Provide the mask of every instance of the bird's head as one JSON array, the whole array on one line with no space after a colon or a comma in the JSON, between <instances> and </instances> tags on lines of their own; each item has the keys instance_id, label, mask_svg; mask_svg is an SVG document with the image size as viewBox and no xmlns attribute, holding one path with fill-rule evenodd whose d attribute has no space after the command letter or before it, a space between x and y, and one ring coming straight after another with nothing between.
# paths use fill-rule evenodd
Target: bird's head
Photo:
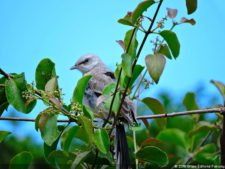
<instances>
[{"instance_id":1,"label":"bird's head","mask_svg":"<svg viewBox=\"0 0 225 169\"><path fill-rule=\"evenodd\" d=\"M77 69L84 74L97 67L100 66L104 65L100 58L97 56L93 54L86 54L88 55L84 55L79 58L74 65L75 66L73 66L69 69L72 69L70 70Z\"/></svg>"}]
</instances>

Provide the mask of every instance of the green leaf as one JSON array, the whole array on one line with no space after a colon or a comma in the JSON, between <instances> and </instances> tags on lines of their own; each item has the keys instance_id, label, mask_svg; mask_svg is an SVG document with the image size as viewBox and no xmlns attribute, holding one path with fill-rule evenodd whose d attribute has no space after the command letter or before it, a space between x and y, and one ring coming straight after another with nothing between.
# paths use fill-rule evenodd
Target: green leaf
<instances>
[{"instance_id":1,"label":"green leaf","mask_svg":"<svg viewBox=\"0 0 225 169\"><path fill-rule=\"evenodd\" d=\"M117 64L116 66L115 75L116 79L118 79L119 73L121 68L121 64Z\"/></svg>"},{"instance_id":2,"label":"green leaf","mask_svg":"<svg viewBox=\"0 0 225 169\"><path fill-rule=\"evenodd\" d=\"M0 117L4 111L7 110L8 106L9 106L8 102L3 102L5 103L1 103L0 106Z\"/></svg>"},{"instance_id":3,"label":"green leaf","mask_svg":"<svg viewBox=\"0 0 225 169\"><path fill-rule=\"evenodd\" d=\"M225 102L225 85L221 82L213 80L211 80L211 83L214 84L214 85L219 91Z\"/></svg>"},{"instance_id":4,"label":"green leaf","mask_svg":"<svg viewBox=\"0 0 225 169\"><path fill-rule=\"evenodd\" d=\"M114 113L117 113L119 108L120 102L121 97L119 96L121 96L120 93L117 92L115 98L113 105L112 110ZM109 110L112 99L112 95L111 97L107 98L105 104L105 108Z\"/></svg>"},{"instance_id":5,"label":"green leaf","mask_svg":"<svg viewBox=\"0 0 225 169\"><path fill-rule=\"evenodd\" d=\"M215 133L214 131L210 130L211 131L207 131L203 129L204 130L200 130L200 132L191 133L194 129L192 130L188 133L188 137L191 138L191 142L188 144L190 145L189 150L191 152L198 149L200 144L201 146L203 142L206 142L204 141L206 138L210 138L206 140L211 140L211 138L215 138L215 140L218 139L218 134L216 134L217 136L215 136L214 136L213 132ZM208 144L208 141L207 142Z\"/></svg>"},{"instance_id":6,"label":"green leaf","mask_svg":"<svg viewBox=\"0 0 225 169\"><path fill-rule=\"evenodd\" d=\"M104 105L107 110L109 110L111 103L112 99L112 95L114 92L116 85L115 83L111 83L107 85L104 88L102 93L103 93L102 101L104 102ZM117 92L115 98L112 109L113 112L117 113L117 112L119 108L120 102L120 94L121 93Z\"/></svg>"},{"instance_id":7,"label":"green leaf","mask_svg":"<svg viewBox=\"0 0 225 169\"><path fill-rule=\"evenodd\" d=\"M115 72L116 79L118 79L120 71L121 69L122 73L121 71L120 81L120 85L121 87L125 87L125 81L126 77L124 71L123 72L121 64L118 64L116 69Z\"/></svg>"},{"instance_id":8,"label":"green leaf","mask_svg":"<svg viewBox=\"0 0 225 169\"><path fill-rule=\"evenodd\" d=\"M132 86L143 70L145 68L142 66L137 64L134 68L130 82L129 88L132 87ZM125 87L128 81L128 77L125 75L124 71L122 71L120 83L121 87ZM118 65L116 69L115 74L115 75L118 80L119 71L121 67L121 65Z\"/></svg>"},{"instance_id":9,"label":"green leaf","mask_svg":"<svg viewBox=\"0 0 225 169\"><path fill-rule=\"evenodd\" d=\"M45 143L44 144L44 154L46 158L50 155L49 154L57 149L57 146L61 135L67 126L65 125L59 125L58 128L60 132L60 136L56 139L52 145L50 146Z\"/></svg>"},{"instance_id":10,"label":"green leaf","mask_svg":"<svg viewBox=\"0 0 225 169\"><path fill-rule=\"evenodd\" d=\"M91 109L92 108L88 108L90 107L84 105L83 108L83 112L86 117L92 120L94 119L94 114Z\"/></svg>"},{"instance_id":11,"label":"green leaf","mask_svg":"<svg viewBox=\"0 0 225 169\"><path fill-rule=\"evenodd\" d=\"M25 87L26 85L25 81L22 83L13 79L8 79L10 80L6 80L5 85L6 85L5 90L7 99L10 104L17 110L24 113L27 113L31 112L35 105L36 105L36 101L34 101L27 103L26 98L25 100L22 96L22 92L25 91L20 89L24 89L24 85Z\"/></svg>"},{"instance_id":12,"label":"green leaf","mask_svg":"<svg viewBox=\"0 0 225 169\"><path fill-rule=\"evenodd\" d=\"M184 132L178 129L174 128L167 128L169 129L165 129L161 131L160 132L157 136L156 138L162 141L165 141L166 142L174 145L184 147L182 148L186 149L187 142L187 138Z\"/></svg>"},{"instance_id":13,"label":"green leaf","mask_svg":"<svg viewBox=\"0 0 225 169\"><path fill-rule=\"evenodd\" d=\"M191 130L192 130L195 125L196 127L196 122L198 122L198 121L194 119L196 118L191 117L194 115L188 116L188 115L186 116L182 116L170 118L167 119L167 128L177 128L187 133Z\"/></svg>"},{"instance_id":14,"label":"green leaf","mask_svg":"<svg viewBox=\"0 0 225 169\"><path fill-rule=\"evenodd\" d=\"M76 157L72 164L71 168L75 168L73 169L77 168L78 168L78 167L83 160L85 160L85 159L88 155L90 152L91 151L86 151L79 153Z\"/></svg>"},{"instance_id":15,"label":"green leaf","mask_svg":"<svg viewBox=\"0 0 225 169\"><path fill-rule=\"evenodd\" d=\"M165 56L169 59L172 59L172 57L167 44L164 44L160 45L158 52L159 53L163 54Z\"/></svg>"},{"instance_id":16,"label":"green leaf","mask_svg":"<svg viewBox=\"0 0 225 169\"><path fill-rule=\"evenodd\" d=\"M8 80L4 77L1 77L0 80L0 104L1 104L6 101L7 101L5 94L5 81Z\"/></svg>"},{"instance_id":17,"label":"green leaf","mask_svg":"<svg viewBox=\"0 0 225 169\"><path fill-rule=\"evenodd\" d=\"M158 148L153 146L147 146L141 149L136 153L136 157L137 159L152 163L162 167L162 166L166 166L167 165L169 161L168 160L167 154L165 152Z\"/></svg>"},{"instance_id":18,"label":"green leaf","mask_svg":"<svg viewBox=\"0 0 225 169\"><path fill-rule=\"evenodd\" d=\"M80 116L79 115L78 120L81 124L84 129L85 132L88 137L88 139L89 143L93 143L94 141L94 135L93 128L91 120L84 116Z\"/></svg>"},{"instance_id":19,"label":"green leaf","mask_svg":"<svg viewBox=\"0 0 225 169\"><path fill-rule=\"evenodd\" d=\"M75 137L75 133L81 128L78 126L74 126L64 131L62 135L61 142L61 146L63 150L68 152L70 149L71 144L74 137Z\"/></svg>"},{"instance_id":20,"label":"green leaf","mask_svg":"<svg viewBox=\"0 0 225 169\"><path fill-rule=\"evenodd\" d=\"M195 110L199 109L199 107L196 101L196 98L195 93L191 92L188 92L185 96L183 100L183 105L185 106L186 110ZM194 114L192 115L191 115L193 119L197 122L199 120L200 116L199 114Z\"/></svg>"},{"instance_id":21,"label":"green leaf","mask_svg":"<svg viewBox=\"0 0 225 169\"><path fill-rule=\"evenodd\" d=\"M35 130L38 131L39 127L39 122L41 115L41 113L39 113L35 119Z\"/></svg>"},{"instance_id":22,"label":"green leaf","mask_svg":"<svg viewBox=\"0 0 225 169\"><path fill-rule=\"evenodd\" d=\"M12 169L28 169L30 164L31 164L33 157L31 153L26 151L22 152L18 154L11 159L9 168Z\"/></svg>"},{"instance_id":23,"label":"green leaf","mask_svg":"<svg viewBox=\"0 0 225 169\"><path fill-rule=\"evenodd\" d=\"M136 38L136 32L134 29L130 29L132 30L127 31L125 36L124 43L126 51L126 53L130 55L133 59L136 57L136 51L138 44L138 42ZM130 44L130 48L129 45L129 43ZM134 30L135 32L133 32ZM129 50L128 49L129 46Z\"/></svg>"},{"instance_id":24,"label":"green leaf","mask_svg":"<svg viewBox=\"0 0 225 169\"><path fill-rule=\"evenodd\" d=\"M54 61L53 63L50 59L46 58L42 60L41 60L38 65L36 69L35 76L36 85L37 89L44 90L45 90L45 86L48 81L53 77L56 77L55 66Z\"/></svg>"},{"instance_id":25,"label":"green leaf","mask_svg":"<svg viewBox=\"0 0 225 169\"><path fill-rule=\"evenodd\" d=\"M143 128L135 131L136 136L136 140L138 145L142 143L143 141L149 137L149 133L146 129L142 127Z\"/></svg>"},{"instance_id":26,"label":"green leaf","mask_svg":"<svg viewBox=\"0 0 225 169\"><path fill-rule=\"evenodd\" d=\"M191 14L195 12L197 8L197 0L186 0L186 6L188 14Z\"/></svg>"},{"instance_id":27,"label":"green leaf","mask_svg":"<svg viewBox=\"0 0 225 169\"><path fill-rule=\"evenodd\" d=\"M163 142L151 137L150 137L146 139L141 143L141 146L142 148L148 146L155 146L159 148L162 148L160 147L164 148L166 144L166 143Z\"/></svg>"},{"instance_id":28,"label":"green leaf","mask_svg":"<svg viewBox=\"0 0 225 169\"><path fill-rule=\"evenodd\" d=\"M5 81L8 80L4 77L1 77L0 80L0 86L1 84L0 89L0 117L4 111L5 110L6 110L9 104L8 103L5 92Z\"/></svg>"},{"instance_id":29,"label":"green leaf","mask_svg":"<svg viewBox=\"0 0 225 169\"><path fill-rule=\"evenodd\" d=\"M58 151L54 151L49 155L48 160L48 162L52 165L50 166L54 166L54 168L64 169L71 168L72 162L73 162L75 158L75 154L73 153L69 153L64 151L56 150Z\"/></svg>"},{"instance_id":30,"label":"green leaf","mask_svg":"<svg viewBox=\"0 0 225 169\"><path fill-rule=\"evenodd\" d=\"M48 112L43 111L38 118L37 124L38 122L38 127L40 130L42 138L47 145L50 146L57 140L60 134L60 133L57 126L57 115L53 113L46 111Z\"/></svg>"},{"instance_id":31,"label":"green leaf","mask_svg":"<svg viewBox=\"0 0 225 169\"><path fill-rule=\"evenodd\" d=\"M159 33L159 35L161 35L167 43L172 53L174 58L176 59L178 57L180 50L180 44L177 37L175 33L169 30L165 30Z\"/></svg>"},{"instance_id":32,"label":"green leaf","mask_svg":"<svg viewBox=\"0 0 225 169\"><path fill-rule=\"evenodd\" d=\"M146 0L144 1L143 1L140 3L138 5L135 9L132 14L132 22L135 23L136 23L138 19L143 13L145 11L152 5L156 2L153 0Z\"/></svg>"},{"instance_id":33,"label":"green leaf","mask_svg":"<svg viewBox=\"0 0 225 169\"><path fill-rule=\"evenodd\" d=\"M134 68L130 82L130 83L129 87L133 87L132 86L135 81L139 76L143 70L145 68L142 66L137 64Z\"/></svg>"},{"instance_id":34,"label":"green leaf","mask_svg":"<svg viewBox=\"0 0 225 169\"><path fill-rule=\"evenodd\" d=\"M88 75L84 76L78 81L75 89L73 93L72 102L77 102L82 105L83 101L83 99L84 93L89 81L92 76L91 75Z\"/></svg>"},{"instance_id":35,"label":"green leaf","mask_svg":"<svg viewBox=\"0 0 225 169\"><path fill-rule=\"evenodd\" d=\"M128 14L126 15L122 18L118 20L119 23L124 25L133 26L131 15L130 13L126 13Z\"/></svg>"},{"instance_id":36,"label":"green leaf","mask_svg":"<svg viewBox=\"0 0 225 169\"><path fill-rule=\"evenodd\" d=\"M44 147L44 154L46 158L48 157L50 153L56 150L58 144L59 138L58 136L58 139L50 146L45 143L44 144L43 149Z\"/></svg>"},{"instance_id":37,"label":"green leaf","mask_svg":"<svg viewBox=\"0 0 225 169\"><path fill-rule=\"evenodd\" d=\"M27 83L25 79L25 74L23 73L19 74L17 74L13 75L13 79L16 83L19 89L23 91L27 89L27 86L26 88Z\"/></svg>"},{"instance_id":38,"label":"green leaf","mask_svg":"<svg viewBox=\"0 0 225 169\"><path fill-rule=\"evenodd\" d=\"M104 154L100 152L98 153L98 157L96 160L96 151L94 151L92 150L88 155L83 162L88 164L92 166L95 164L99 164L99 167L101 164L101 166L105 165L103 166L111 166L111 168L106 168L109 169L115 169L114 161L115 161L112 156L112 153L109 152L108 154Z\"/></svg>"},{"instance_id":39,"label":"green leaf","mask_svg":"<svg viewBox=\"0 0 225 169\"><path fill-rule=\"evenodd\" d=\"M124 53L123 55L122 53L122 67L126 75L126 76L131 77L132 75L132 65L133 61L132 57L128 54Z\"/></svg>"},{"instance_id":40,"label":"green leaf","mask_svg":"<svg viewBox=\"0 0 225 169\"><path fill-rule=\"evenodd\" d=\"M102 153L107 154L107 153L109 150L110 144L110 140L108 135L105 129L97 129L94 134L95 142L95 143L98 148Z\"/></svg>"},{"instance_id":41,"label":"green leaf","mask_svg":"<svg viewBox=\"0 0 225 169\"><path fill-rule=\"evenodd\" d=\"M209 131L219 129L217 128L219 127L214 124L206 121L201 121L199 122L198 122L194 128L189 132L189 136L193 136L193 135L206 131L204 132L208 131L207 132Z\"/></svg>"},{"instance_id":42,"label":"green leaf","mask_svg":"<svg viewBox=\"0 0 225 169\"><path fill-rule=\"evenodd\" d=\"M199 148L195 153L193 159L199 163L202 164L213 164L214 162L215 154L217 153L217 149L216 144L210 143L212 144L207 144L202 147Z\"/></svg>"},{"instance_id":43,"label":"green leaf","mask_svg":"<svg viewBox=\"0 0 225 169\"><path fill-rule=\"evenodd\" d=\"M142 102L146 104L148 107L148 108L152 110L154 114L162 114L166 113L164 106L159 102L161 101L158 101L158 100L154 98L147 97L143 99Z\"/></svg>"},{"instance_id":44,"label":"green leaf","mask_svg":"<svg viewBox=\"0 0 225 169\"><path fill-rule=\"evenodd\" d=\"M54 77L52 78L46 83L45 88L45 92L48 94L46 95L53 96L54 96L54 93L57 89L58 88L57 77Z\"/></svg>"},{"instance_id":45,"label":"green leaf","mask_svg":"<svg viewBox=\"0 0 225 169\"><path fill-rule=\"evenodd\" d=\"M73 126L63 132L61 139L61 146L63 150L69 152L73 152L74 150L76 148L81 149L82 146L87 144L89 141L89 137L84 130L84 128L79 126ZM74 147L75 145L75 148Z\"/></svg>"},{"instance_id":46,"label":"green leaf","mask_svg":"<svg viewBox=\"0 0 225 169\"><path fill-rule=\"evenodd\" d=\"M162 114L166 113L164 106L156 99L148 97L146 98L145 98L141 101L155 114ZM167 121L166 122L166 118L159 118L157 119L156 120L156 121L161 129L164 129L166 125Z\"/></svg>"},{"instance_id":47,"label":"green leaf","mask_svg":"<svg viewBox=\"0 0 225 169\"><path fill-rule=\"evenodd\" d=\"M11 132L5 131L0 131L0 144L10 133L11 135Z\"/></svg>"},{"instance_id":48,"label":"green leaf","mask_svg":"<svg viewBox=\"0 0 225 169\"><path fill-rule=\"evenodd\" d=\"M114 92L116 85L113 81L112 83L107 84L104 88L102 92L102 93L104 96L108 96L112 94Z\"/></svg>"},{"instance_id":49,"label":"green leaf","mask_svg":"<svg viewBox=\"0 0 225 169\"><path fill-rule=\"evenodd\" d=\"M160 78L160 76L161 76L165 66L166 61L163 55L158 53L157 54L151 55L147 55L145 59L145 62L149 73L152 79L153 79L155 83L159 83L158 82Z\"/></svg>"},{"instance_id":50,"label":"green leaf","mask_svg":"<svg viewBox=\"0 0 225 169\"><path fill-rule=\"evenodd\" d=\"M191 92L188 92L185 96L183 100L183 103L186 108L186 110L195 110L199 109L199 108L196 102L196 98L195 93Z\"/></svg>"}]
</instances>

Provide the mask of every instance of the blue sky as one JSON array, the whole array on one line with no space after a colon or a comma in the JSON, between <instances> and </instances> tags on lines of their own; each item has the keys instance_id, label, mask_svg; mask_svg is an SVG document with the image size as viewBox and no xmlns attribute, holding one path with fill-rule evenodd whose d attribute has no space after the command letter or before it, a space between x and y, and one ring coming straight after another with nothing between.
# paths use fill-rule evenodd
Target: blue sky
<instances>
[{"instance_id":1,"label":"blue sky","mask_svg":"<svg viewBox=\"0 0 225 169\"><path fill-rule=\"evenodd\" d=\"M69 70L79 56L88 53L94 53L100 56L105 63L114 71L116 62L120 62L121 49L115 41L123 38L125 33L129 28L125 26L118 24L117 20L125 15L128 11L132 11L140 1L135 0L129 1L122 0L118 1L108 0L109 1L101 0L96 1L90 0L67 0L63 1L57 0L22 0L18 1L14 0L0 0L0 21L1 25L0 30L0 67L8 72L25 72L28 82L34 81L35 68L40 60L47 57L51 59L55 62L60 85L65 93L65 100L68 104L76 82L82 75L78 72ZM199 0L198 9L193 15L187 16L185 5L185 0L165 0L160 13L159 19L166 14L166 8L178 8L178 19L184 16L188 18L194 18L197 23L195 26L187 25L178 26L175 30L181 44L181 50L180 55L177 60L167 61L165 70L157 86L152 87L147 95L153 95L163 89L168 90L175 94L183 94L195 88L197 84L201 83L206 85L208 91L218 95L216 89L208 82L212 79L219 80L225 82L225 78L223 69L225 61L224 38L225 40L225 4L224 0L217 0L209 1ZM151 37L145 46L141 56L140 63L143 63L145 55L150 54L152 48L150 43ZM34 117L39 112L36 109L30 116ZM152 14L150 9L147 14ZM141 34L137 36L141 40Z\"/></svg>"}]
</instances>

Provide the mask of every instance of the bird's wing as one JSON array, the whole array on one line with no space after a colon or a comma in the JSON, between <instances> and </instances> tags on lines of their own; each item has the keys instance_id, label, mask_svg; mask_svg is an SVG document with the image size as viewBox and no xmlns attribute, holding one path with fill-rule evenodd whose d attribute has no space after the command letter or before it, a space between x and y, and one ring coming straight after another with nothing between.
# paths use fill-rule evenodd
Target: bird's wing
<instances>
[{"instance_id":1,"label":"bird's wing","mask_svg":"<svg viewBox=\"0 0 225 169\"><path fill-rule=\"evenodd\" d=\"M92 75L92 78L89 80L88 85L85 91L84 102L87 105L95 112L97 112L103 118L107 118L104 116L108 115L104 113L102 116L98 111L99 109L103 110L102 105L103 107L102 103L106 98L102 95L102 91L106 85L110 83L115 81L114 73L106 69L101 69L95 68L97 69L92 70L85 74L86 75Z\"/></svg>"},{"instance_id":2,"label":"bird's wing","mask_svg":"<svg viewBox=\"0 0 225 169\"><path fill-rule=\"evenodd\" d=\"M96 69L91 71L87 73L93 76L92 77L89 82L87 90L91 90L95 96L96 100L95 101L95 106L96 106L100 105L98 104L105 100L104 96L102 95L102 91L107 84L114 82L116 82L116 80L113 72L110 71L106 69ZM136 121L135 116L133 110L133 102L127 97L126 97L122 107L122 110L120 116L123 117L124 120L133 125Z\"/></svg>"},{"instance_id":3,"label":"bird's wing","mask_svg":"<svg viewBox=\"0 0 225 169\"><path fill-rule=\"evenodd\" d=\"M114 73L108 70L107 70L95 69L97 70L93 70L87 73L93 76L92 77L89 82L89 86L91 90L92 90L97 94L95 95L100 96L102 93L102 91L106 85L110 83L115 82L115 78Z\"/></svg>"}]
</instances>

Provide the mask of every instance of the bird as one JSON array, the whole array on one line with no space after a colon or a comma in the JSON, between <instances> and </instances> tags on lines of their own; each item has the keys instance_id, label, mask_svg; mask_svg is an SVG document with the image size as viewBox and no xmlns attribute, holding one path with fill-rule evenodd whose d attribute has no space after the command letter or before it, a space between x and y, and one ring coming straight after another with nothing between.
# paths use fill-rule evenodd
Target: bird
<instances>
[{"instance_id":1,"label":"bird","mask_svg":"<svg viewBox=\"0 0 225 169\"><path fill-rule=\"evenodd\" d=\"M80 57L70 69L72 70L76 69L80 71L83 76L90 75L92 76L88 83L87 87L86 87L83 100L83 104L89 106L94 112L98 112L103 107L102 104L98 104L100 98L101 99L103 90L106 85L112 83L116 83L116 79L114 74L104 63L97 55L93 54L85 54ZM130 165L130 161L128 145L125 131L124 124L133 125L137 122L136 121L133 109L133 102L127 97L126 97L122 106L121 112L115 127L115 147L116 165L117 169L129 169L131 164ZM108 115L108 110L104 110L102 117L105 121ZM109 117L112 118L114 117Z\"/></svg>"}]
</instances>

